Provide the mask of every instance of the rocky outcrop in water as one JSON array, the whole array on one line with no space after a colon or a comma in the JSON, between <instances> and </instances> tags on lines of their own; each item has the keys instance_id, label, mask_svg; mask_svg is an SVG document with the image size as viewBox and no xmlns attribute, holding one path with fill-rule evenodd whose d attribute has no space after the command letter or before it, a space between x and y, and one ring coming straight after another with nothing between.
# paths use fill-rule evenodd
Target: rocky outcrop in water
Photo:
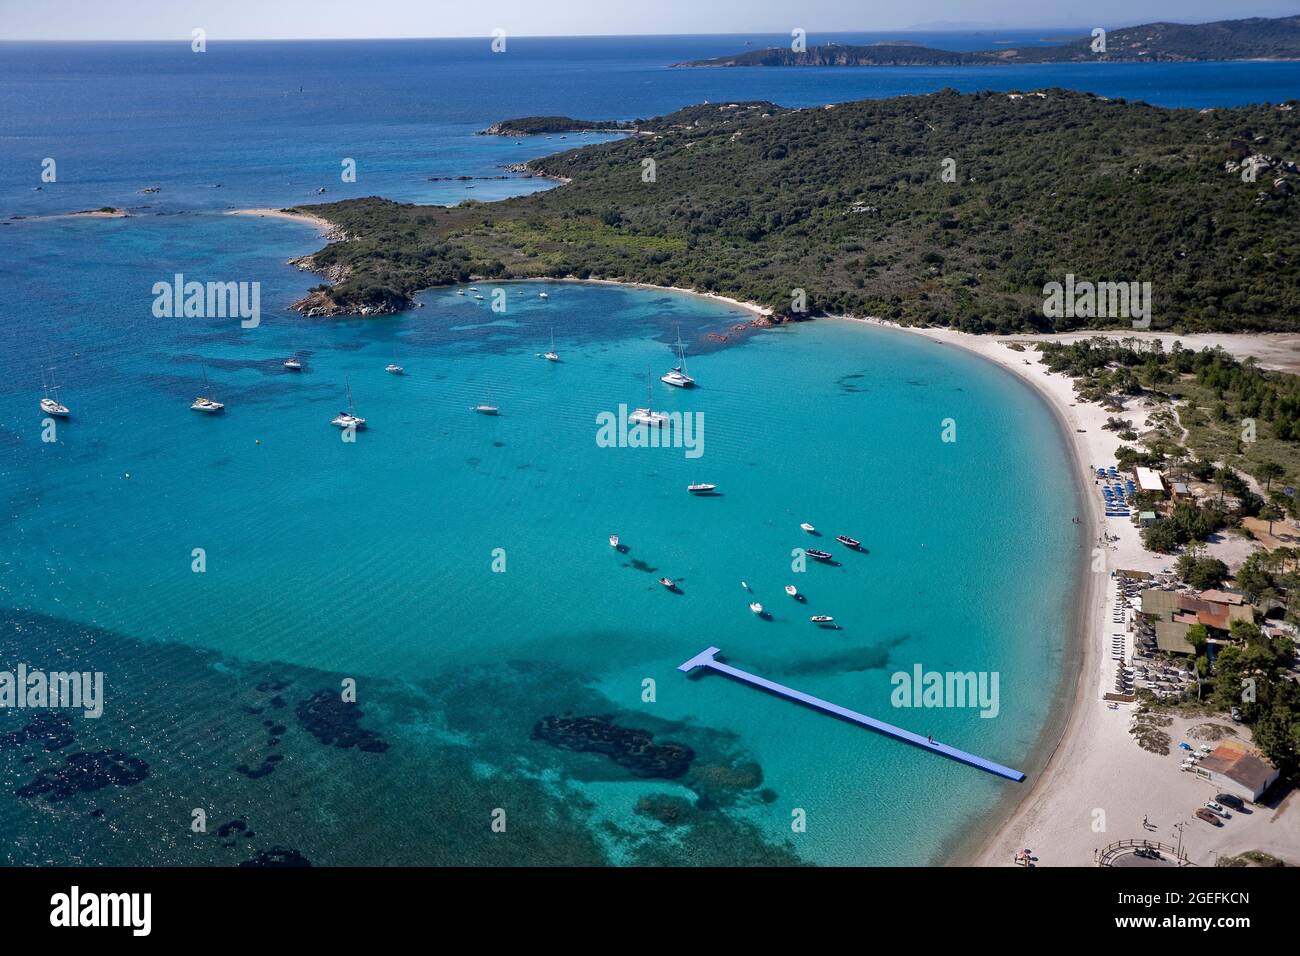
<instances>
[{"instance_id":1,"label":"rocky outcrop in water","mask_svg":"<svg viewBox=\"0 0 1300 956\"><path fill-rule=\"evenodd\" d=\"M16 791L16 795L22 798L31 798L44 795L48 802L58 802L78 794L95 791L113 785L125 787L139 783L149 775L149 765L143 759L116 751L80 752L69 755L63 768L43 773Z\"/></svg>"},{"instance_id":2,"label":"rocky outcrop in water","mask_svg":"<svg viewBox=\"0 0 1300 956\"><path fill-rule=\"evenodd\" d=\"M301 725L322 743L345 749L354 747L367 752L385 752L389 744L377 734L358 725L363 713L357 704L343 701L338 692L331 690L321 690L298 705L295 712Z\"/></svg>"},{"instance_id":3,"label":"rocky outcrop in water","mask_svg":"<svg viewBox=\"0 0 1300 956\"><path fill-rule=\"evenodd\" d=\"M653 734L643 730L619 727L608 716L591 716L571 717L549 716L538 721L530 737L562 749L603 754L638 777L676 779L686 774L695 755L690 747L674 742L655 743Z\"/></svg>"}]
</instances>

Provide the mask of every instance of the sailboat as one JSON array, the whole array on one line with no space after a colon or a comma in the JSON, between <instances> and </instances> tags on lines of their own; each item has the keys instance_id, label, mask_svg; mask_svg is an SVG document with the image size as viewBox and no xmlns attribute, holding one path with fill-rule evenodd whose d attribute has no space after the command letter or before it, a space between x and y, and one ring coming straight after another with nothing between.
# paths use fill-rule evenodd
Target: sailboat
<instances>
[{"instance_id":1,"label":"sailboat","mask_svg":"<svg viewBox=\"0 0 1300 956\"><path fill-rule=\"evenodd\" d=\"M542 357L547 360L553 362L559 362L560 358L555 349L553 327L551 333L551 346L550 350L542 354Z\"/></svg>"},{"instance_id":2,"label":"sailboat","mask_svg":"<svg viewBox=\"0 0 1300 956\"><path fill-rule=\"evenodd\" d=\"M686 365L684 355L684 346L680 337L680 329L678 329L678 342L679 364L661 377L661 381L676 387L687 388L695 387L695 380L686 373Z\"/></svg>"},{"instance_id":3,"label":"sailboat","mask_svg":"<svg viewBox=\"0 0 1300 956\"><path fill-rule=\"evenodd\" d=\"M490 388L486 390L486 397L485 402L472 407L472 411L481 414L495 416L499 414L499 407L495 405L491 404Z\"/></svg>"},{"instance_id":4,"label":"sailboat","mask_svg":"<svg viewBox=\"0 0 1300 956\"><path fill-rule=\"evenodd\" d=\"M224 404L209 398L202 394L194 400L190 407L193 410L208 413L216 413L220 412L225 408ZM203 373L204 393L211 391L206 377L206 369Z\"/></svg>"},{"instance_id":5,"label":"sailboat","mask_svg":"<svg viewBox=\"0 0 1300 956\"><path fill-rule=\"evenodd\" d=\"M345 381L348 403L347 411L341 412L332 420L331 424L341 428L363 429L366 425L366 419L355 415L353 411L353 403L349 383Z\"/></svg>"},{"instance_id":6,"label":"sailboat","mask_svg":"<svg viewBox=\"0 0 1300 956\"><path fill-rule=\"evenodd\" d=\"M40 401L40 407L44 413L58 417L70 417L70 412L68 408L57 400L57 386L53 386L48 383L43 375L44 396ZM55 394L51 395L52 390Z\"/></svg>"},{"instance_id":7,"label":"sailboat","mask_svg":"<svg viewBox=\"0 0 1300 956\"><path fill-rule=\"evenodd\" d=\"M391 374L403 376L405 369L395 361L386 366L385 371Z\"/></svg>"},{"instance_id":8,"label":"sailboat","mask_svg":"<svg viewBox=\"0 0 1300 956\"><path fill-rule=\"evenodd\" d=\"M668 414L661 412L653 411L652 387L650 371L647 369L647 382L648 402L647 407L635 409L628 417L628 421L633 424L661 427L668 422Z\"/></svg>"},{"instance_id":9,"label":"sailboat","mask_svg":"<svg viewBox=\"0 0 1300 956\"><path fill-rule=\"evenodd\" d=\"M301 371L303 367L301 361L296 353L283 363L284 368L291 371Z\"/></svg>"}]
</instances>

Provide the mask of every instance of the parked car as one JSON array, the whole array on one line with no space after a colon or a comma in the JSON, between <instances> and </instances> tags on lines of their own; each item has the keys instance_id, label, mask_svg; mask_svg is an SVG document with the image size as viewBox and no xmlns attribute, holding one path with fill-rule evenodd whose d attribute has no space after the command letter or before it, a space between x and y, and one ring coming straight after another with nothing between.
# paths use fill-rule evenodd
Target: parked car
<instances>
[{"instance_id":1,"label":"parked car","mask_svg":"<svg viewBox=\"0 0 1300 956\"><path fill-rule=\"evenodd\" d=\"M1205 822L1220 828L1223 824L1219 817L1206 808L1202 807L1195 810L1195 816Z\"/></svg>"},{"instance_id":2,"label":"parked car","mask_svg":"<svg viewBox=\"0 0 1300 956\"><path fill-rule=\"evenodd\" d=\"M1214 801L1206 801L1205 808L1222 817L1225 819L1229 819L1232 815L1222 805Z\"/></svg>"},{"instance_id":3,"label":"parked car","mask_svg":"<svg viewBox=\"0 0 1300 956\"><path fill-rule=\"evenodd\" d=\"M1216 795L1215 800L1219 803L1240 811L1244 808L1244 801L1235 795L1224 793L1220 793Z\"/></svg>"}]
</instances>

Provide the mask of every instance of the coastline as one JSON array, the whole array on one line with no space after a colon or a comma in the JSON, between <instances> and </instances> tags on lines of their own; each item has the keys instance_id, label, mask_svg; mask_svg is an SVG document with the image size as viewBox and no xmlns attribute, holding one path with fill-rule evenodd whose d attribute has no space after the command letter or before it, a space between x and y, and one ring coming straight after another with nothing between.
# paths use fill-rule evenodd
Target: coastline
<instances>
[{"instance_id":1,"label":"coastline","mask_svg":"<svg viewBox=\"0 0 1300 956\"><path fill-rule=\"evenodd\" d=\"M1028 823L1042 803L1061 785L1062 769L1089 740L1088 704L1101 700L1100 648L1105 639L1102 610L1109 575L1092 571L1087 557L1078 564L1073 632L1068 635L1057 694L1068 697L1070 704L1050 715L1028 762L1041 766L1027 791L1009 791L967 835L951 844L937 862L948 866L1011 865L1015 847L1033 846L1024 842ZM1030 375L1026 369L1044 370L1037 360L1027 366L1024 353L1010 350L1002 340L950 330L902 326L879 319L840 318L922 336L937 344L951 345L1003 369L1031 388L1050 410L1073 461L1076 479L1074 486L1084 521L1084 548L1097 541L1103 529L1097 496L1088 494L1082 478L1092 452L1077 429L1084 426L1059 389L1048 388L1045 375ZM1072 381L1063 380L1072 395ZM1088 861L1069 861L1077 866ZM1103 572L1110 571L1109 560Z\"/></svg>"},{"instance_id":2,"label":"coastline","mask_svg":"<svg viewBox=\"0 0 1300 956\"><path fill-rule=\"evenodd\" d=\"M342 231L332 222L313 214L266 207L268 208L247 208L235 209L226 211L225 215L278 219L296 222L312 226L321 231L326 238L342 238Z\"/></svg>"}]
</instances>

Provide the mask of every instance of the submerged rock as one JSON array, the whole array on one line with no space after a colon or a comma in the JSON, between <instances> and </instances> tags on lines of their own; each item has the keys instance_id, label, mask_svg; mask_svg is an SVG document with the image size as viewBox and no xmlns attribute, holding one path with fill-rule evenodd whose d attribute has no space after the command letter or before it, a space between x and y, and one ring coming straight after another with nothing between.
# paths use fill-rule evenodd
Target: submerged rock
<instances>
[{"instance_id":1,"label":"submerged rock","mask_svg":"<svg viewBox=\"0 0 1300 956\"><path fill-rule=\"evenodd\" d=\"M695 754L690 747L674 742L655 743L653 734L643 730L619 727L607 716L562 717L548 716L539 721L532 731L531 738L545 742L562 749L603 754L636 776L674 779L683 776L690 767Z\"/></svg>"},{"instance_id":2,"label":"submerged rock","mask_svg":"<svg viewBox=\"0 0 1300 956\"><path fill-rule=\"evenodd\" d=\"M143 759L116 751L80 752L69 755L63 768L42 774L16 791L17 797L28 798L45 795L47 802L57 802L80 793L90 792L114 785L126 787L139 783L149 775L149 765Z\"/></svg>"},{"instance_id":3,"label":"submerged rock","mask_svg":"<svg viewBox=\"0 0 1300 956\"><path fill-rule=\"evenodd\" d=\"M274 848L262 851L252 858L239 864L240 867L262 867L273 868L312 867L311 862L296 850L285 848Z\"/></svg>"},{"instance_id":4,"label":"submerged rock","mask_svg":"<svg viewBox=\"0 0 1300 956\"><path fill-rule=\"evenodd\" d=\"M344 702L336 691L321 690L306 700L299 703L295 711L300 723L322 743L345 749L353 747L369 752L385 752L388 748L388 743L376 733L360 727L359 722L363 713L357 704Z\"/></svg>"}]
</instances>

